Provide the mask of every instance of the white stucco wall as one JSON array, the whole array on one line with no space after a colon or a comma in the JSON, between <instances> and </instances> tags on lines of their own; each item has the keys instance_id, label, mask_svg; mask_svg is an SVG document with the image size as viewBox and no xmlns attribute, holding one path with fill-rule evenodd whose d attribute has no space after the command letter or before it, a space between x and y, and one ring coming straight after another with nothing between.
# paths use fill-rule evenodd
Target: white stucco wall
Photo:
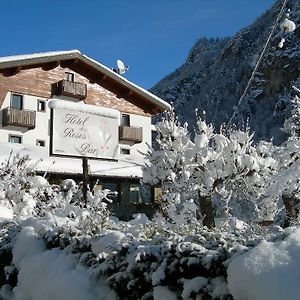
<instances>
[{"instance_id":1,"label":"white stucco wall","mask_svg":"<svg viewBox=\"0 0 300 300\"><path fill-rule=\"evenodd\" d=\"M2 112L0 115L0 142L8 142L9 134L21 136L22 138L22 143L26 145L36 145L36 140L45 140L47 149L49 146L49 139L50 133L49 126L50 114L50 110L47 105L47 99L33 96L29 95L23 95L23 109L28 110L32 110L36 111L36 128L29 130L25 128L10 126L2 127ZM46 101L46 112L37 112L37 106L38 100ZM1 109L8 107L10 107L11 96L11 92L8 92L2 105Z\"/></svg>"},{"instance_id":2,"label":"white stucco wall","mask_svg":"<svg viewBox=\"0 0 300 300\"><path fill-rule=\"evenodd\" d=\"M130 155L134 157L143 157L142 153L146 154L147 153L149 148L148 145L151 145L151 117L148 117L130 114L130 126L135 127L142 127L143 141L140 143L135 144L125 143L121 143L120 141L120 147L123 148L130 149Z\"/></svg>"}]
</instances>

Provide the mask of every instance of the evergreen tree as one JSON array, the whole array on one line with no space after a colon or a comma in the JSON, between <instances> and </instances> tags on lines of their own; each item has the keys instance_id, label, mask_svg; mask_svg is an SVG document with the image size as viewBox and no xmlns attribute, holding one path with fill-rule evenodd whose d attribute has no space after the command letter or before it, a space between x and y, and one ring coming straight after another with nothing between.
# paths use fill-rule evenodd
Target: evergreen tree
<instances>
[{"instance_id":1,"label":"evergreen tree","mask_svg":"<svg viewBox=\"0 0 300 300\"><path fill-rule=\"evenodd\" d=\"M283 130L289 134L290 135L290 139L299 139L300 133L300 100L298 96L296 95L291 101L293 107L291 111L291 115L284 123L284 125Z\"/></svg>"}]
</instances>

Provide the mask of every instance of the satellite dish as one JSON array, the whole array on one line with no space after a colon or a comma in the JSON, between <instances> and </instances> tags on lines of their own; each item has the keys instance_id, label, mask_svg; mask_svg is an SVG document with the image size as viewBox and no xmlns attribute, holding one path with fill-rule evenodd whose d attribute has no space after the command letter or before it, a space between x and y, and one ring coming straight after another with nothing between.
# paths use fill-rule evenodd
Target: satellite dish
<instances>
[{"instance_id":1,"label":"satellite dish","mask_svg":"<svg viewBox=\"0 0 300 300\"><path fill-rule=\"evenodd\" d=\"M117 73L119 74L123 74L130 68L124 64L124 62L118 59L117 62Z\"/></svg>"}]
</instances>

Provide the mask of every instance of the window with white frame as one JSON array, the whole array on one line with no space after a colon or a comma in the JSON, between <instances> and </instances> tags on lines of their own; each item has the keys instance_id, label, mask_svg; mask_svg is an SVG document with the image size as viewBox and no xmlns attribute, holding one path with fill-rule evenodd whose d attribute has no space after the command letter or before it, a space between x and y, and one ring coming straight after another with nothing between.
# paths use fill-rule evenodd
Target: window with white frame
<instances>
[{"instance_id":1,"label":"window with white frame","mask_svg":"<svg viewBox=\"0 0 300 300\"><path fill-rule=\"evenodd\" d=\"M8 141L9 143L13 143L22 144L22 137L17 135L9 135Z\"/></svg>"},{"instance_id":2,"label":"window with white frame","mask_svg":"<svg viewBox=\"0 0 300 300\"><path fill-rule=\"evenodd\" d=\"M13 93L11 96L11 103L10 107L13 108L21 110L23 109L23 95L15 94Z\"/></svg>"}]
</instances>

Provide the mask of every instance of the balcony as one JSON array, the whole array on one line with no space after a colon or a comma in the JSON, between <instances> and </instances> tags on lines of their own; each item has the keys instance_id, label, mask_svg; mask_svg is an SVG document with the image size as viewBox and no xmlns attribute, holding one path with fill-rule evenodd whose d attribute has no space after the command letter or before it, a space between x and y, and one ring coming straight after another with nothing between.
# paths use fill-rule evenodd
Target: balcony
<instances>
[{"instance_id":1,"label":"balcony","mask_svg":"<svg viewBox=\"0 0 300 300\"><path fill-rule=\"evenodd\" d=\"M36 113L35 111L27 110L21 110L14 108L12 108L8 107L3 109L2 121L2 125L3 127L7 126L11 126L24 127L30 129L34 129L36 126Z\"/></svg>"},{"instance_id":2,"label":"balcony","mask_svg":"<svg viewBox=\"0 0 300 300\"><path fill-rule=\"evenodd\" d=\"M53 94L55 95L59 95L71 97L76 98L82 100L86 98L87 94L87 88L86 84L65 80L61 80L53 85Z\"/></svg>"},{"instance_id":3,"label":"balcony","mask_svg":"<svg viewBox=\"0 0 300 300\"><path fill-rule=\"evenodd\" d=\"M120 126L119 129L119 140L122 141L127 141L135 143L139 143L142 142L143 138L142 131L142 127L136 127L124 126Z\"/></svg>"}]
</instances>

